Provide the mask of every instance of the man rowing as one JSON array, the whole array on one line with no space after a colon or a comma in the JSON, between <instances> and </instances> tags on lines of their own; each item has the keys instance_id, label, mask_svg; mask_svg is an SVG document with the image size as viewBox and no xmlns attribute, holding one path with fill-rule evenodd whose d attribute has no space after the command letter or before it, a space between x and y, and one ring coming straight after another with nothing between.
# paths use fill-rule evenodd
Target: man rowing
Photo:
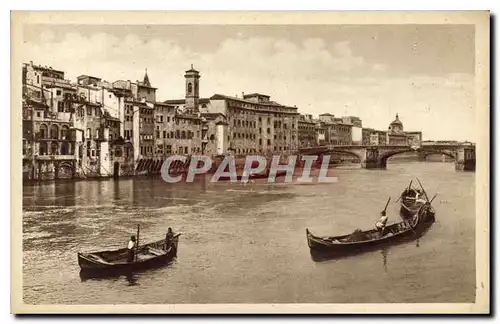
<instances>
[{"instance_id":1,"label":"man rowing","mask_svg":"<svg viewBox=\"0 0 500 324\"><path fill-rule=\"evenodd\" d=\"M380 236L383 236L383 232L386 226L388 219L388 217L385 210L384 209L381 213L381 217L380 218L376 223L375 225L378 230L379 230L380 234Z\"/></svg>"}]
</instances>

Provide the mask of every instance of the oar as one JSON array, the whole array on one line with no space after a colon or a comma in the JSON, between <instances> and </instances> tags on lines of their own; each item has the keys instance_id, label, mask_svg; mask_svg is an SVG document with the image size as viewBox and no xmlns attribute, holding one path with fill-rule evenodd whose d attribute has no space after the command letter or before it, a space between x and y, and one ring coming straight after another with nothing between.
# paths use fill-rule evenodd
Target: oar
<instances>
[{"instance_id":1,"label":"oar","mask_svg":"<svg viewBox=\"0 0 500 324\"><path fill-rule=\"evenodd\" d=\"M411 180L407 189L407 191L410 190L412 183L413 180ZM394 202L397 203L402 197L402 193L397 200Z\"/></svg>"},{"instance_id":2,"label":"oar","mask_svg":"<svg viewBox=\"0 0 500 324\"><path fill-rule=\"evenodd\" d=\"M431 200L430 200L429 204L431 204L434 199L436 198L437 194L437 192Z\"/></svg>"},{"instance_id":3,"label":"oar","mask_svg":"<svg viewBox=\"0 0 500 324\"><path fill-rule=\"evenodd\" d=\"M385 212L391 199L391 198L390 196L387 202L383 211Z\"/></svg>"},{"instance_id":4,"label":"oar","mask_svg":"<svg viewBox=\"0 0 500 324\"><path fill-rule=\"evenodd\" d=\"M429 199L427 194L421 183L419 179L417 177L417 181L418 181L421 188L425 196L427 201L429 202Z\"/></svg>"}]
</instances>

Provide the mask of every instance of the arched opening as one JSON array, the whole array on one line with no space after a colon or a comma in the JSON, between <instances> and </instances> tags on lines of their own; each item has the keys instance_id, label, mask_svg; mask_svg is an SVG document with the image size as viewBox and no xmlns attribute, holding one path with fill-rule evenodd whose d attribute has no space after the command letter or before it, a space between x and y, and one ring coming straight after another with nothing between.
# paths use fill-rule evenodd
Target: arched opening
<instances>
[{"instance_id":1,"label":"arched opening","mask_svg":"<svg viewBox=\"0 0 500 324\"><path fill-rule=\"evenodd\" d=\"M39 128L39 137L40 139L44 139L48 138L48 126L45 124L41 124Z\"/></svg>"},{"instance_id":2,"label":"arched opening","mask_svg":"<svg viewBox=\"0 0 500 324\"><path fill-rule=\"evenodd\" d=\"M63 125L61 128L61 139L66 140L68 139L69 133L69 127L67 125Z\"/></svg>"},{"instance_id":3,"label":"arched opening","mask_svg":"<svg viewBox=\"0 0 500 324\"><path fill-rule=\"evenodd\" d=\"M61 162L59 166L58 178L63 179L69 179L73 177L73 169L74 167L72 163L68 162Z\"/></svg>"},{"instance_id":4,"label":"arched opening","mask_svg":"<svg viewBox=\"0 0 500 324\"><path fill-rule=\"evenodd\" d=\"M50 138L53 139L58 139L59 137L59 128L56 124L52 124L50 128Z\"/></svg>"},{"instance_id":5,"label":"arched opening","mask_svg":"<svg viewBox=\"0 0 500 324\"><path fill-rule=\"evenodd\" d=\"M442 163L450 162L454 162L456 157L452 154L448 152L429 152L431 153L426 153L422 154L422 159L426 162L444 162Z\"/></svg>"},{"instance_id":6,"label":"arched opening","mask_svg":"<svg viewBox=\"0 0 500 324\"><path fill-rule=\"evenodd\" d=\"M70 151L70 145L67 141L61 143L61 154L63 155L67 155L71 154Z\"/></svg>"},{"instance_id":7,"label":"arched opening","mask_svg":"<svg viewBox=\"0 0 500 324\"><path fill-rule=\"evenodd\" d=\"M52 142L50 148L50 154L53 155L58 155L58 144L56 142Z\"/></svg>"},{"instance_id":8,"label":"arched opening","mask_svg":"<svg viewBox=\"0 0 500 324\"><path fill-rule=\"evenodd\" d=\"M361 159L356 153L348 151L330 151L323 154L324 156L326 155L330 155L330 164L336 165L337 164L359 164L361 163Z\"/></svg>"},{"instance_id":9,"label":"arched opening","mask_svg":"<svg viewBox=\"0 0 500 324\"><path fill-rule=\"evenodd\" d=\"M39 147L39 155L47 155L48 153L48 147L47 142L40 142Z\"/></svg>"},{"instance_id":10,"label":"arched opening","mask_svg":"<svg viewBox=\"0 0 500 324\"><path fill-rule=\"evenodd\" d=\"M453 152L443 151L433 151L417 150L410 149L401 151L391 152L380 158L383 166L391 165L404 167L404 164L416 163L435 162L444 162L448 163L456 161ZM446 155L446 158L442 157Z\"/></svg>"}]
</instances>

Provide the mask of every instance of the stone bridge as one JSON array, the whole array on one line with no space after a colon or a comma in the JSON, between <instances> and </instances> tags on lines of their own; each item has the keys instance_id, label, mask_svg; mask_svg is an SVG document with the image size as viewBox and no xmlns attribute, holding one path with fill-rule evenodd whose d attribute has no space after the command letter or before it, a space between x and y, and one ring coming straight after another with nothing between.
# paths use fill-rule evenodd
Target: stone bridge
<instances>
[{"instance_id":1,"label":"stone bridge","mask_svg":"<svg viewBox=\"0 0 500 324\"><path fill-rule=\"evenodd\" d=\"M303 155L348 155L358 158L363 168L372 169L385 169L387 165L387 160L394 155L411 152L417 153L424 161L426 156L436 154L447 155L455 160L455 169L462 171L475 171L475 145L471 143L465 144L431 144L415 147L404 145L380 145L376 146L372 145L329 145L307 148L299 150L299 153Z\"/></svg>"}]
</instances>

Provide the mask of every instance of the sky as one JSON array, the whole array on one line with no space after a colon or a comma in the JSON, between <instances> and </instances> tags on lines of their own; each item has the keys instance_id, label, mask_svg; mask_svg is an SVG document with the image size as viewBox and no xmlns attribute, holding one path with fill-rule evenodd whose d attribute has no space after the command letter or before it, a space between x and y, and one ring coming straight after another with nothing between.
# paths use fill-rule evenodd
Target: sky
<instances>
[{"instance_id":1,"label":"sky","mask_svg":"<svg viewBox=\"0 0 500 324\"><path fill-rule=\"evenodd\" d=\"M158 88L156 100L179 99L184 97L184 73L192 64L201 73L200 92L201 97L209 97L216 93L232 96L256 92L267 94L278 103L299 107L299 112L312 114L331 113L337 116L349 115L361 117L364 127L386 130L397 112L407 131L422 131L424 139L439 140L463 140L476 141L475 124L474 71L474 25L135 25L33 25L24 26L22 60L52 67L66 72L66 77L75 81L78 75L86 74L96 76L108 81L125 80L142 80L146 68L152 85Z\"/></svg>"}]
</instances>

